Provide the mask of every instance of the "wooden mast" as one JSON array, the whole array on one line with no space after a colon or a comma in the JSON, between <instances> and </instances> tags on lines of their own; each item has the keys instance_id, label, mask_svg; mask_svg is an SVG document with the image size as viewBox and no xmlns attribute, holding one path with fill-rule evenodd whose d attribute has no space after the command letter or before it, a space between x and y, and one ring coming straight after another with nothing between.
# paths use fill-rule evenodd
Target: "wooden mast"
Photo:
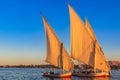
<instances>
[{"instance_id":1,"label":"wooden mast","mask_svg":"<svg viewBox=\"0 0 120 80\"><path fill-rule=\"evenodd\" d=\"M62 59L63 55L63 43L61 43L60 46L60 64L62 71L63 74L63 57Z\"/></svg>"}]
</instances>

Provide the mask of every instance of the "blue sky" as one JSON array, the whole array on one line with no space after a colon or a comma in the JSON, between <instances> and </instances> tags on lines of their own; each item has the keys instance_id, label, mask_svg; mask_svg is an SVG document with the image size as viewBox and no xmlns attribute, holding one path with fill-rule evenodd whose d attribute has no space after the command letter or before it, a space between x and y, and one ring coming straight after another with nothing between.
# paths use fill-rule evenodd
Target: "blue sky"
<instances>
[{"instance_id":1,"label":"blue sky","mask_svg":"<svg viewBox=\"0 0 120 80\"><path fill-rule=\"evenodd\" d=\"M42 63L45 58L46 50L46 41L43 23L40 15L40 11L44 15L52 27L59 38L64 44L64 45L68 52L70 52L70 30L69 13L67 4L66 0L0 0L0 51L0 65L13 64L11 65L18 64L38 64ZM120 60L120 34L120 5L120 1L118 0L89 0L68 0L71 5L85 23L85 17L87 17L95 33L100 44L101 45L106 56L109 60L113 59Z\"/></svg>"}]
</instances>

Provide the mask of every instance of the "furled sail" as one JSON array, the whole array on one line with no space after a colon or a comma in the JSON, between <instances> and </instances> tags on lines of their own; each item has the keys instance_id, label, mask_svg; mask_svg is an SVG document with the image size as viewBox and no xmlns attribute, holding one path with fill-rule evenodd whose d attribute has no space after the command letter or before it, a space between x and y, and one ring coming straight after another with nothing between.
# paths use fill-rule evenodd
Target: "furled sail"
<instances>
[{"instance_id":1,"label":"furled sail","mask_svg":"<svg viewBox=\"0 0 120 80\"><path fill-rule=\"evenodd\" d=\"M73 63L67 52L64 47L61 49L61 42L60 41L53 30L52 29L50 25L48 23L46 19L42 16L43 21L44 23L44 27L46 32L47 46L47 51L46 62L47 62L53 65L64 69L64 70L71 71L69 70L73 69Z\"/></svg>"},{"instance_id":2,"label":"furled sail","mask_svg":"<svg viewBox=\"0 0 120 80\"><path fill-rule=\"evenodd\" d=\"M94 33L92 29L90 24L86 18L86 27L90 35L95 42L96 40L95 45L96 45L95 50L95 61L94 68L106 71L109 71L110 69L110 67L106 60L106 59L102 50L100 46Z\"/></svg>"},{"instance_id":3,"label":"furled sail","mask_svg":"<svg viewBox=\"0 0 120 80\"><path fill-rule=\"evenodd\" d=\"M74 10L70 5L68 5L69 9L70 19L70 29L71 37L70 35L71 39L71 56L72 58L82 62L93 67L94 65L94 57L93 50L94 52L93 48L94 46L93 41L88 32L87 29L86 29L84 24L77 14Z\"/></svg>"}]
</instances>

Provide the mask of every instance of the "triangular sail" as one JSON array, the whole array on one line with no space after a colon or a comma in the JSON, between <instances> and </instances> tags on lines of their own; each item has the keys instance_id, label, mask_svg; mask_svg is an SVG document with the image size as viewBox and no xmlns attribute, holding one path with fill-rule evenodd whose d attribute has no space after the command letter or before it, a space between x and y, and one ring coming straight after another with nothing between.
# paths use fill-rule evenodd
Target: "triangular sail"
<instances>
[{"instance_id":1,"label":"triangular sail","mask_svg":"<svg viewBox=\"0 0 120 80\"><path fill-rule=\"evenodd\" d=\"M42 17L44 23L44 27L46 32L46 44L47 48L47 52L46 56L47 54L46 58L46 62L47 62L53 65L58 67L60 65L59 62L58 58L59 60L60 50L60 41L59 40L50 26L44 17Z\"/></svg>"},{"instance_id":2,"label":"triangular sail","mask_svg":"<svg viewBox=\"0 0 120 80\"><path fill-rule=\"evenodd\" d=\"M70 56L68 55L66 50L65 49L64 47L63 49L62 57L63 61L63 70L70 71L74 69L74 64Z\"/></svg>"},{"instance_id":3,"label":"triangular sail","mask_svg":"<svg viewBox=\"0 0 120 80\"><path fill-rule=\"evenodd\" d=\"M46 32L47 46L47 52L46 61L51 64L53 65L61 68L63 65L63 69L69 71L69 69L73 68L72 64L73 66L73 63L67 52L63 46L63 49L61 49L61 42L60 41L53 30L52 29L51 27L43 16L42 17L44 23L44 27ZM62 59L62 63L60 62L61 60L60 61L61 57L62 55L63 56ZM60 50L64 50L62 52L63 52L61 56L61 54L60 52L61 52ZM63 63L66 67L64 69ZM67 59L69 60L66 60ZM68 63L70 64L67 64Z\"/></svg>"},{"instance_id":4,"label":"triangular sail","mask_svg":"<svg viewBox=\"0 0 120 80\"><path fill-rule=\"evenodd\" d=\"M94 68L106 71L109 71L110 69L110 67L107 62L103 52L100 46L94 33L90 25L90 24L86 18L86 27L90 35L95 42L95 46L96 44L95 49L95 59L94 63L95 61Z\"/></svg>"},{"instance_id":5,"label":"triangular sail","mask_svg":"<svg viewBox=\"0 0 120 80\"><path fill-rule=\"evenodd\" d=\"M103 54L96 46L95 51L96 49L95 54L95 69L97 69L101 70L106 71L106 72L110 70L110 67L107 62L104 58Z\"/></svg>"},{"instance_id":6,"label":"triangular sail","mask_svg":"<svg viewBox=\"0 0 120 80\"><path fill-rule=\"evenodd\" d=\"M88 32L85 27L84 24L77 14L74 10L70 5L68 5L69 9L70 19L70 29L71 37L70 35L71 39L71 56L72 58L82 62L93 67L94 65L94 61L93 63L94 58L94 54L90 54L93 53L93 41L91 37L90 37Z\"/></svg>"}]
</instances>

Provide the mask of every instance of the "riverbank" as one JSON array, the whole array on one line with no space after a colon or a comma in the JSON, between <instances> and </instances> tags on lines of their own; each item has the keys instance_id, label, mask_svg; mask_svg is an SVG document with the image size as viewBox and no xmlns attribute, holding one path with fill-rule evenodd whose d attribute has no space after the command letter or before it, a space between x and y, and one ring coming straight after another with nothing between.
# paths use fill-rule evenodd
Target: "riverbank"
<instances>
[{"instance_id":1,"label":"riverbank","mask_svg":"<svg viewBox=\"0 0 120 80\"><path fill-rule=\"evenodd\" d=\"M0 66L0 68L58 68L52 65L46 64L48 65L10 65ZM120 66L118 65L119 66L115 65L111 65L111 67L110 65L111 69L117 69L115 70L120 69ZM75 68L78 68L78 65L75 65ZM89 68L89 67L84 65L85 68Z\"/></svg>"}]
</instances>

